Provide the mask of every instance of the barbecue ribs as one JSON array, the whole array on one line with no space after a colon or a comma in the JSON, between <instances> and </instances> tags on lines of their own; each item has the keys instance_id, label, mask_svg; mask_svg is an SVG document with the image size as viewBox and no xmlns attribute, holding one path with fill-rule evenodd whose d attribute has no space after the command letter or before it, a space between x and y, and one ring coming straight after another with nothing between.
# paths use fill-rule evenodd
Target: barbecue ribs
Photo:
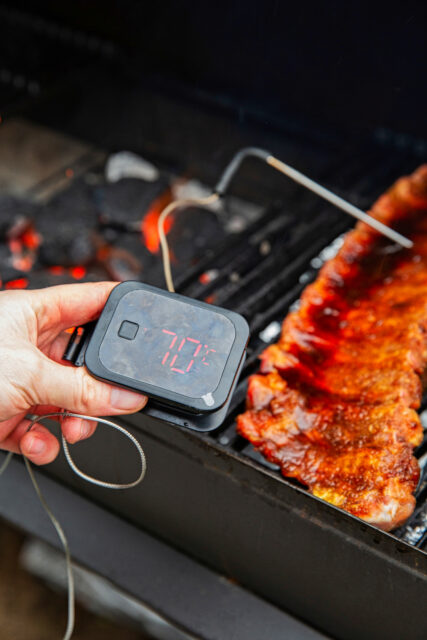
<instances>
[{"instance_id":1,"label":"barbecue ribs","mask_svg":"<svg viewBox=\"0 0 427 640\"><path fill-rule=\"evenodd\" d=\"M315 282L307 287L302 295L298 310L290 313L284 321L280 341L262 353L260 373L251 377L248 390L247 411L238 417L238 431L271 461L280 465L283 475L297 479L315 495L385 530L390 530L402 523L413 511L415 502L413 494L418 482L419 468L412 451L422 440L422 427L416 411L421 402L423 374L427 364L427 164L408 177L402 178L377 201L370 212L373 216L411 238L415 244L412 250L400 249L361 222L347 235L337 255L323 266Z\"/></svg>"}]
</instances>

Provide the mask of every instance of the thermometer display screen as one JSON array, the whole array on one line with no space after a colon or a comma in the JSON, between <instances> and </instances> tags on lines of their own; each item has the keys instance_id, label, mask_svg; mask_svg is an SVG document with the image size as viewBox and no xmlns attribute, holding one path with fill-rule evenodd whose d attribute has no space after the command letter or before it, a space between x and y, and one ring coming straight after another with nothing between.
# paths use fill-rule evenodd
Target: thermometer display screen
<instances>
[{"instance_id":1,"label":"thermometer display screen","mask_svg":"<svg viewBox=\"0 0 427 640\"><path fill-rule=\"evenodd\" d=\"M227 317L208 307L190 304L177 297L168 297L149 290L135 290L124 295L119 301L99 349L99 359L103 366L111 372L191 398L202 398L207 407L214 403L213 396L221 380L236 337L236 332L233 322Z\"/></svg>"}]
</instances>

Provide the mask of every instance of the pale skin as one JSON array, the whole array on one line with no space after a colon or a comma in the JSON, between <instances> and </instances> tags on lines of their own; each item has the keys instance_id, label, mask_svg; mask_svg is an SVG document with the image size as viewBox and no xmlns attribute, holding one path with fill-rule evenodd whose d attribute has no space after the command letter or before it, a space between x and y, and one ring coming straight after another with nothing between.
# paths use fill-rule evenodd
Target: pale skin
<instances>
[{"instance_id":1,"label":"pale skin","mask_svg":"<svg viewBox=\"0 0 427 640\"><path fill-rule=\"evenodd\" d=\"M92 416L110 416L133 413L143 408L148 400L145 396L103 383L90 376L85 367L75 367L63 362L62 357L70 335L64 331L71 327L83 324L98 317L112 289L118 283L100 282L102 283L66 285L31 291L0 291L0 448L23 454L34 463L41 465L55 460L59 450L59 440L45 427L38 423L28 432L29 421L24 417L28 414L44 414L63 409ZM96 423L76 418L64 418L61 422L62 433L70 444L92 436Z\"/></svg>"}]
</instances>

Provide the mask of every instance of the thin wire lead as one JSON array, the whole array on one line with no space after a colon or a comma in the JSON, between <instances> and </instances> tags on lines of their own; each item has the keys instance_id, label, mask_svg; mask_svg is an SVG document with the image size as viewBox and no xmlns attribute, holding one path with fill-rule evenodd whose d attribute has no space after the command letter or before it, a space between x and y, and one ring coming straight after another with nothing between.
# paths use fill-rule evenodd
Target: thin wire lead
<instances>
[{"instance_id":1,"label":"thin wire lead","mask_svg":"<svg viewBox=\"0 0 427 640\"><path fill-rule=\"evenodd\" d=\"M128 431L120 425L104 418L96 418L91 416L64 411L62 412L55 412L43 415L30 415L26 417L30 420L27 431L31 430L34 425L46 419L61 417L75 417L104 424L119 431L133 443L140 457L141 467L140 473L136 480L129 483L112 483L98 479L85 473L77 467L70 454L67 442L62 434L62 445L67 462L73 471L84 480L98 486L111 489L126 489L134 487L143 481L146 471L146 458L143 450L137 439ZM26 467L36 493L42 506L52 523L62 544L65 553L68 597L68 605L67 626L62 640L70 640L73 633L75 621L75 593L71 554L69 544L65 532L46 501L35 476L29 460L23 455ZM0 468L0 476L5 472L13 456L13 452L9 452Z\"/></svg>"},{"instance_id":2,"label":"thin wire lead","mask_svg":"<svg viewBox=\"0 0 427 640\"><path fill-rule=\"evenodd\" d=\"M47 503L45 499L31 467L29 460L23 455L26 467L34 488L41 504L44 510L50 519L62 544L64 550L66 562L67 586L67 624L65 632L63 636L63 640L70 640L74 629L75 619L75 599L74 578L72 568L72 563L70 550L67 538L60 524ZM6 471L14 454L9 451L0 469L0 476ZM35 420L32 424L34 424L39 420ZM41 418L45 416L38 416Z\"/></svg>"},{"instance_id":3,"label":"thin wire lead","mask_svg":"<svg viewBox=\"0 0 427 640\"><path fill-rule=\"evenodd\" d=\"M29 460L24 455L24 460L28 473L41 504L51 521L55 529L62 544L65 554L68 591L68 605L67 626L62 640L70 640L73 633L75 621L75 593L71 554L69 544L63 529L47 503L34 474Z\"/></svg>"},{"instance_id":4,"label":"thin wire lead","mask_svg":"<svg viewBox=\"0 0 427 640\"><path fill-rule=\"evenodd\" d=\"M133 481L129 483L113 483L101 480L87 474L79 469L73 460L69 451L68 444L62 434L62 444L65 456L69 465L76 474L84 480L95 485L114 490L127 489L137 486L144 478L146 471L146 458L143 449L138 441L127 429L116 423L103 418L97 418L90 416L68 412L64 412L60 414L63 417L76 417L95 422L104 424L118 431L127 437L133 443L139 454L140 458L141 468L139 476ZM43 417L43 419L58 414L51 414Z\"/></svg>"},{"instance_id":5,"label":"thin wire lead","mask_svg":"<svg viewBox=\"0 0 427 640\"><path fill-rule=\"evenodd\" d=\"M168 291L174 293L175 291L171 269L169 248L165 232L164 231L164 224L168 216L177 208L192 206L196 205L203 206L208 206L218 201L220 197L218 193L214 193L209 196L201 198L196 198L176 200L165 207L158 219L158 231L161 247L164 272L167 287Z\"/></svg>"}]
</instances>

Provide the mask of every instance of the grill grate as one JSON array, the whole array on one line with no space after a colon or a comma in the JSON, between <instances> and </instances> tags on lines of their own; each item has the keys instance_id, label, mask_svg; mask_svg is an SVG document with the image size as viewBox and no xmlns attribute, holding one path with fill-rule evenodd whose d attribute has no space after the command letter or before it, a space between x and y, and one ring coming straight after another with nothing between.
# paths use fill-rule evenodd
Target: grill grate
<instances>
[{"instance_id":1,"label":"grill grate","mask_svg":"<svg viewBox=\"0 0 427 640\"><path fill-rule=\"evenodd\" d=\"M341 213L318 203L297 188L285 205L276 205L238 237L229 239L219 256L209 256L177 283L177 290L181 293L218 304L243 314L249 322L252 337L249 345L247 361L231 402L227 418L220 431L209 436L225 449L277 474L283 480L278 466L269 462L235 431L235 418L244 408L248 377L258 369L258 355L268 344L276 341L281 327L281 322L306 285L315 278L320 267L339 247L339 235L351 226L351 221ZM333 189L365 209L399 176L412 171L421 161L406 149L404 153L377 146L368 152L364 149L341 164L345 169L335 174L336 168L331 166L324 176ZM415 451L416 458L425 463L417 493L417 506L412 516L405 525L394 531L395 536L421 550L427 550L427 432L423 442ZM427 396L420 410L421 420L427 425ZM291 479L284 479L288 483L299 484ZM209 278L202 278L205 272Z\"/></svg>"}]
</instances>

